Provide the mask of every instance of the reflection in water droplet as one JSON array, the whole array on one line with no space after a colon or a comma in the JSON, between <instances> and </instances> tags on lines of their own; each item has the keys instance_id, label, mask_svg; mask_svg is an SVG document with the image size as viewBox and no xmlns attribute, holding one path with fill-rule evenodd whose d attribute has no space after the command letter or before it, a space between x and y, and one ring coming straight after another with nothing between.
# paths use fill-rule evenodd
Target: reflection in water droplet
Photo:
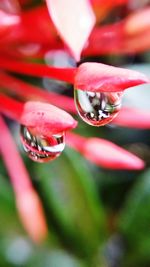
<instances>
[{"instance_id":1,"label":"reflection in water droplet","mask_svg":"<svg viewBox=\"0 0 150 267\"><path fill-rule=\"evenodd\" d=\"M21 135L21 139L24 150L27 154L33 161L40 162L45 162L53 160L59 156L63 150L65 146L65 137L64 133L56 134L49 137L46 137L37 135L33 135L30 129L23 125L21 125L21 132L20 130Z\"/></svg>"},{"instance_id":2,"label":"reflection in water droplet","mask_svg":"<svg viewBox=\"0 0 150 267\"><path fill-rule=\"evenodd\" d=\"M75 88L74 92L75 102L77 110L80 116L84 121L90 125L95 126L102 126L109 123L111 121L115 118L119 111L121 107L121 100L122 92L117 93L103 92L90 92L77 89L77 91Z\"/></svg>"}]
</instances>

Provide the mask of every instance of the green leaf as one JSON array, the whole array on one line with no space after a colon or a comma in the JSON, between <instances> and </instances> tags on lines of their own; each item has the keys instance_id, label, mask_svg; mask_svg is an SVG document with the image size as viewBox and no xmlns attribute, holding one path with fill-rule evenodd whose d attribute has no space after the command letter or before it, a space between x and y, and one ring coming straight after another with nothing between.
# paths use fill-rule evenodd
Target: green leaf
<instances>
[{"instance_id":1,"label":"green leaf","mask_svg":"<svg viewBox=\"0 0 150 267\"><path fill-rule=\"evenodd\" d=\"M39 188L47 204L48 212L52 214L50 216L59 230L61 236L65 239L68 246L74 249L81 254L90 256L91 253L95 253L100 245L103 242L106 235L104 211L99 198L96 187L87 165L82 157L74 151L70 149L66 149L64 153L57 160L47 164L40 165L36 164L35 171L39 179Z\"/></svg>"},{"instance_id":2,"label":"green leaf","mask_svg":"<svg viewBox=\"0 0 150 267\"><path fill-rule=\"evenodd\" d=\"M36 266L37 267L61 267L87 267L87 266L72 255L65 251L60 249L53 249L49 250L45 249L38 249L35 254L34 253L31 260L30 258L30 261L27 266L30 267Z\"/></svg>"},{"instance_id":3,"label":"green leaf","mask_svg":"<svg viewBox=\"0 0 150 267\"><path fill-rule=\"evenodd\" d=\"M18 229L19 223L18 218L17 220L15 205L13 193L10 185L8 181L7 182L7 178L0 175L0 234L4 232L4 231L8 232L9 231L15 231L15 229ZM11 221L11 225L10 223Z\"/></svg>"},{"instance_id":4,"label":"green leaf","mask_svg":"<svg viewBox=\"0 0 150 267\"><path fill-rule=\"evenodd\" d=\"M131 264L129 266L143 266L147 263L150 264L150 170L146 171L139 179L128 195L125 205L120 215L119 224L119 228L125 238L127 242L127 249L128 257L127 261ZM128 266L126 261L124 266Z\"/></svg>"}]
</instances>

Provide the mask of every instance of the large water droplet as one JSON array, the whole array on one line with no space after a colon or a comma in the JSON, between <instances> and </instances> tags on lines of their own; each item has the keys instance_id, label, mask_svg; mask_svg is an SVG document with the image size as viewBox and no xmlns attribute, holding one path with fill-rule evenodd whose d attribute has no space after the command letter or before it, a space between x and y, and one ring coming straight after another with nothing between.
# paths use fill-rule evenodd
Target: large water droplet
<instances>
[{"instance_id":1,"label":"large water droplet","mask_svg":"<svg viewBox=\"0 0 150 267\"><path fill-rule=\"evenodd\" d=\"M109 123L117 115L121 107L121 98L122 94L121 92L117 93L103 92L92 92L75 89L74 92L76 108L80 116L84 121L90 125L95 126L102 126Z\"/></svg>"},{"instance_id":2,"label":"large water droplet","mask_svg":"<svg viewBox=\"0 0 150 267\"><path fill-rule=\"evenodd\" d=\"M24 150L27 154L29 158L30 158L34 161L39 162L45 162L53 160L59 156L63 150L65 146L65 137L64 133L56 134L49 137L46 137L32 134L32 130L23 125L21 125L21 129L20 131L21 135L21 139Z\"/></svg>"}]
</instances>

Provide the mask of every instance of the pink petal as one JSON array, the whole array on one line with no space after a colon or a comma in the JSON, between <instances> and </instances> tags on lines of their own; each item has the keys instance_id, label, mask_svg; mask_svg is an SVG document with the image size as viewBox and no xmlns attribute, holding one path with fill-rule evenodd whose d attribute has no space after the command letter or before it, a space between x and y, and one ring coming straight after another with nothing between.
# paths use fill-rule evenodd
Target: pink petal
<instances>
[{"instance_id":1,"label":"pink petal","mask_svg":"<svg viewBox=\"0 0 150 267\"><path fill-rule=\"evenodd\" d=\"M22 115L20 119L21 124L25 125L32 128L32 131L35 131L36 134L45 135L43 136L48 136L62 132L76 127L77 123L70 114L52 105L40 102L28 102L24 105L24 109Z\"/></svg>"},{"instance_id":2,"label":"pink petal","mask_svg":"<svg viewBox=\"0 0 150 267\"><path fill-rule=\"evenodd\" d=\"M93 5L94 5L100 8L102 4L103 5L107 5L114 6L121 5L127 3L128 3L129 0L91 0Z\"/></svg>"},{"instance_id":3,"label":"pink petal","mask_svg":"<svg viewBox=\"0 0 150 267\"><path fill-rule=\"evenodd\" d=\"M150 112L133 108L122 108L120 112L117 117L113 120L112 124L114 124L125 127L141 129L150 129Z\"/></svg>"},{"instance_id":4,"label":"pink petal","mask_svg":"<svg viewBox=\"0 0 150 267\"><path fill-rule=\"evenodd\" d=\"M17 15L8 14L1 10L0 11L0 32L2 27L6 28L4 27L8 28L7 27L15 25L19 23L20 21L20 17Z\"/></svg>"},{"instance_id":5,"label":"pink petal","mask_svg":"<svg viewBox=\"0 0 150 267\"><path fill-rule=\"evenodd\" d=\"M150 46L150 6L143 9L133 12L128 16L124 19L116 23L104 25L99 27L95 27L89 39L88 46L84 49L83 54L87 56L89 55L114 54L131 54L149 50Z\"/></svg>"},{"instance_id":6,"label":"pink petal","mask_svg":"<svg viewBox=\"0 0 150 267\"><path fill-rule=\"evenodd\" d=\"M145 31L146 30L150 30L150 7L148 7L142 10L141 9L135 12L128 16L125 22L124 29L125 33L129 35L135 35L140 34L140 33Z\"/></svg>"},{"instance_id":7,"label":"pink petal","mask_svg":"<svg viewBox=\"0 0 150 267\"><path fill-rule=\"evenodd\" d=\"M36 133L38 133L42 135L47 136L54 134L59 133L63 131L69 130L76 127L77 125L77 121L75 121L71 115L61 109L49 104L40 102L28 102L25 104L21 102L15 100L1 93L0 94L0 111L7 116L17 121L22 124L35 129ZM18 89L14 83L13 89ZM4 78L7 78L7 74L6 77L4 74ZM33 90L35 90L34 86ZM32 90L32 86L31 89Z\"/></svg>"},{"instance_id":8,"label":"pink petal","mask_svg":"<svg viewBox=\"0 0 150 267\"><path fill-rule=\"evenodd\" d=\"M67 44L76 60L78 61L80 59L80 55L83 48L87 41L91 31L92 30L95 23L95 17L93 12L89 1L87 0L81 0L83 1L77 0L46 0L49 11L52 19L59 33L66 44Z\"/></svg>"},{"instance_id":9,"label":"pink petal","mask_svg":"<svg viewBox=\"0 0 150 267\"><path fill-rule=\"evenodd\" d=\"M124 32L123 27L124 25L121 20L120 22L112 24L108 24L99 26L100 27L95 27L90 36L88 45L83 51L83 55L87 56L90 55L94 55L111 54L115 54L122 53L122 52L124 45L124 41L125 37L124 36Z\"/></svg>"},{"instance_id":10,"label":"pink petal","mask_svg":"<svg viewBox=\"0 0 150 267\"><path fill-rule=\"evenodd\" d=\"M73 133L67 133L67 137L66 140L68 145L79 152L88 160L99 166L106 168L113 169L117 169L138 170L144 168L144 162L139 158L131 153L120 147L109 141L99 138L85 138Z\"/></svg>"},{"instance_id":11,"label":"pink petal","mask_svg":"<svg viewBox=\"0 0 150 267\"><path fill-rule=\"evenodd\" d=\"M7 96L1 93L0 94L0 112L1 112L7 116L14 120L20 121L20 117L22 113L23 109L23 103L20 102L15 100L14 99Z\"/></svg>"},{"instance_id":12,"label":"pink petal","mask_svg":"<svg viewBox=\"0 0 150 267\"><path fill-rule=\"evenodd\" d=\"M0 9L6 12L6 13L13 14L18 14L20 11L20 6L18 0L1 0L0 3Z\"/></svg>"},{"instance_id":13,"label":"pink petal","mask_svg":"<svg viewBox=\"0 0 150 267\"><path fill-rule=\"evenodd\" d=\"M45 136L50 136L50 135L59 133L76 127L77 125L77 121L75 121L71 115L61 109L49 104L40 102L28 102L24 104L0 93L0 111L7 116L11 118L28 127L32 127L32 131L36 130L35 131L35 133L38 134Z\"/></svg>"},{"instance_id":14,"label":"pink petal","mask_svg":"<svg viewBox=\"0 0 150 267\"><path fill-rule=\"evenodd\" d=\"M121 91L130 87L138 85L145 83L150 83L150 80L143 74L136 71L120 68L103 64L99 63L83 63L78 67L75 78L75 88L87 91L102 92L114 92Z\"/></svg>"},{"instance_id":15,"label":"pink petal","mask_svg":"<svg viewBox=\"0 0 150 267\"><path fill-rule=\"evenodd\" d=\"M144 162L136 156L131 153L107 140L95 138L90 138L86 144L84 148L84 154L86 158L96 164L101 166L105 168L118 169L134 169L136 170L145 168L144 167Z\"/></svg>"},{"instance_id":16,"label":"pink petal","mask_svg":"<svg viewBox=\"0 0 150 267\"><path fill-rule=\"evenodd\" d=\"M8 43L21 44L27 44L32 43L45 44L49 45L49 49L52 44L56 46L61 41L56 40L56 32L53 24L51 20L50 19L48 11L46 5L39 5L35 7L21 12L20 21L20 22L17 26L13 25L13 29L10 29L9 32L7 30L7 37L5 34L5 38L1 39L1 43L6 44L4 43ZM31 26L33 22L33 17L34 19L34 25L36 25L36 30L35 32Z\"/></svg>"},{"instance_id":17,"label":"pink petal","mask_svg":"<svg viewBox=\"0 0 150 267\"><path fill-rule=\"evenodd\" d=\"M11 14L7 13L4 11L0 9L0 39L3 40L3 38L4 38L9 35L10 31L13 31L13 27L19 24L20 22L20 18L19 16L15 14Z\"/></svg>"},{"instance_id":18,"label":"pink petal","mask_svg":"<svg viewBox=\"0 0 150 267\"><path fill-rule=\"evenodd\" d=\"M35 243L41 243L45 238L47 234L47 228L43 210L41 202L39 198L39 197L34 189L30 189L21 194L18 194L16 197L16 203L20 218L24 227L31 238Z\"/></svg>"},{"instance_id":19,"label":"pink petal","mask_svg":"<svg viewBox=\"0 0 150 267\"><path fill-rule=\"evenodd\" d=\"M41 242L46 237L47 233L47 227L41 202L37 194L33 188L27 171L22 160L14 142L9 131L9 130L2 117L0 115L0 152L2 155L3 159L8 171L15 194L17 207L18 209L19 215L22 221L22 223L27 232L34 242Z\"/></svg>"}]
</instances>

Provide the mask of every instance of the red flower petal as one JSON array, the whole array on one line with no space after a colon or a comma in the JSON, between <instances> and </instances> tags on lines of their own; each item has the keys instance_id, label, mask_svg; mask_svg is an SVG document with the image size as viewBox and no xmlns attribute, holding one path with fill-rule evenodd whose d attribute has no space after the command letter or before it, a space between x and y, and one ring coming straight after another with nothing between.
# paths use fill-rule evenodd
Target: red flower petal
<instances>
[{"instance_id":1,"label":"red flower petal","mask_svg":"<svg viewBox=\"0 0 150 267\"><path fill-rule=\"evenodd\" d=\"M17 15L8 14L1 10L0 11L0 30L6 27L6 28L10 26L18 24L20 21L20 17Z\"/></svg>"},{"instance_id":2,"label":"red flower petal","mask_svg":"<svg viewBox=\"0 0 150 267\"><path fill-rule=\"evenodd\" d=\"M144 74L131 70L115 67L99 63L83 63L78 67L75 78L75 88L87 91L102 92L113 92L122 91L127 88L145 83L149 83L150 82L146 76Z\"/></svg>"},{"instance_id":3,"label":"red flower petal","mask_svg":"<svg viewBox=\"0 0 150 267\"><path fill-rule=\"evenodd\" d=\"M5 94L0 93L0 112L1 112L12 119L19 121L23 110L23 103L20 102L8 97L9 96L3 95Z\"/></svg>"},{"instance_id":4,"label":"red flower petal","mask_svg":"<svg viewBox=\"0 0 150 267\"><path fill-rule=\"evenodd\" d=\"M106 168L117 169L142 169L144 166L144 162L136 156L131 153L107 140L95 138L91 138L86 144L84 150L84 154L86 158L98 165L100 165Z\"/></svg>"},{"instance_id":5,"label":"red flower petal","mask_svg":"<svg viewBox=\"0 0 150 267\"><path fill-rule=\"evenodd\" d=\"M143 32L142 32L137 35L130 37L132 36L130 36L124 40L124 45L122 49L120 49L120 52L126 54L132 54L144 52L149 51L150 47L150 29L148 29ZM119 50L118 51L119 53Z\"/></svg>"},{"instance_id":6,"label":"red flower petal","mask_svg":"<svg viewBox=\"0 0 150 267\"><path fill-rule=\"evenodd\" d=\"M50 67L46 65L42 64L27 63L25 62L13 59L14 60L10 59L1 57L0 62L0 66L3 70L4 69L15 72L29 75L37 77L48 77L52 78L57 79L71 83L74 83L74 77L76 72L76 68L60 68Z\"/></svg>"},{"instance_id":7,"label":"red flower petal","mask_svg":"<svg viewBox=\"0 0 150 267\"><path fill-rule=\"evenodd\" d=\"M113 120L112 124L114 124L125 127L141 129L150 129L150 112L133 108L122 108L120 112L117 117Z\"/></svg>"},{"instance_id":8,"label":"red flower petal","mask_svg":"<svg viewBox=\"0 0 150 267\"><path fill-rule=\"evenodd\" d=\"M50 45L56 38L56 32L52 22L49 16L49 14L46 5L37 5L36 7L29 9L26 11L22 12L22 23L18 29L18 31L20 30L21 35L22 39L26 41L27 43L31 42L35 42L44 44L48 44ZM34 18L34 25L36 25L36 31L33 30L33 27L31 27Z\"/></svg>"},{"instance_id":9,"label":"red flower petal","mask_svg":"<svg viewBox=\"0 0 150 267\"><path fill-rule=\"evenodd\" d=\"M85 138L81 137L78 135L70 133L68 133L67 136L67 141L68 145L72 147L76 150L80 152L85 158L97 165L105 168L116 169L138 170L144 168L144 162L139 158L131 153L120 147L109 141L99 138Z\"/></svg>"},{"instance_id":10,"label":"red flower petal","mask_svg":"<svg viewBox=\"0 0 150 267\"><path fill-rule=\"evenodd\" d=\"M100 9L101 5L109 5L113 7L113 6L120 5L127 3L128 3L129 0L91 0L93 5L99 7Z\"/></svg>"},{"instance_id":11,"label":"red flower petal","mask_svg":"<svg viewBox=\"0 0 150 267\"><path fill-rule=\"evenodd\" d=\"M149 50L150 46L150 8L148 7L146 8L132 13L124 19L119 22L113 24L109 24L95 28L90 36L88 45L83 52L84 55L89 55L114 54L127 54L138 53L144 51Z\"/></svg>"},{"instance_id":12,"label":"red flower petal","mask_svg":"<svg viewBox=\"0 0 150 267\"><path fill-rule=\"evenodd\" d=\"M57 40L56 39L56 32L52 22L50 19L47 8L45 5L37 5L39 6L30 9L26 11L22 11L20 17L20 23L9 30L9 33L7 30L7 35L5 35L5 38L1 39L1 43L5 44L6 43L12 43L16 45L23 44L36 43L44 45L46 44L49 45L49 49L52 44L56 46L57 48L57 44L61 42ZM36 31L33 31L33 27L31 27L34 18L34 25L36 25Z\"/></svg>"},{"instance_id":13,"label":"red flower petal","mask_svg":"<svg viewBox=\"0 0 150 267\"><path fill-rule=\"evenodd\" d=\"M16 197L16 203L19 214L20 220L21 220L24 227L32 240L36 243L41 243L46 237L48 231L47 228L46 221L44 215L44 213L41 201L38 195L34 189L32 187L32 189L25 191L21 194L17 194Z\"/></svg>"},{"instance_id":14,"label":"red flower petal","mask_svg":"<svg viewBox=\"0 0 150 267\"><path fill-rule=\"evenodd\" d=\"M125 33L131 35L136 35L140 33L145 31L146 30L150 30L150 7L148 7L142 10L141 9L135 12L128 16L125 22L124 29Z\"/></svg>"},{"instance_id":15,"label":"red flower petal","mask_svg":"<svg viewBox=\"0 0 150 267\"><path fill-rule=\"evenodd\" d=\"M124 39L123 25L122 21L117 23L104 25L99 27L95 27L90 36L88 45L83 51L83 55L87 56L90 55L96 55L109 54L113 54L122 53L122 49L123 50L125 45L124 42L125 37Z\"/></svg>"},{"instance_id":16,"label":"red flower petal","mask_svg":"<svg viewBox=\"0 0 150 267\"><path fill-rule=\"evenodd\" d=\"M60 109L56 107L49 104L38 102L28 102L24 105L24 109L22 115L20 119L21 124L22 124L28 127L32 127L32 130L37 134L45 136L48 136L62 132L76 127L77 123L73 118L71 115Z\"/></svg>"},{"instance_id":17,"label":"red flower petal","mask_svg":"<svg viewBox=\"0 0 150 267\"><path fill-rule=\"evenodd\" d=\"M47 5L52 19L57 29L65 43L67 44L76 60L78 61L80 58L80 54L85 44L94 25L95 21L95 17L93 12L89 1L87 0L60 0L62 1L54 0L47 0Z\"/></svg>"},{"instance_id":18,"label":"red flower petal","mask_svg":"<svg viewBox=\"0 0 150 267\"><path fill-rule=\"evenodd\" d=\"M0 9L6 12L6 13L13 14L18 14L20 11L20 7L18 1L19 0L1 0L0 3Z\"/></svg>"},{"instance_id":19,"label":"red flower petal","mask_svg":"<svg viewBox=\"0 0 150 267\"><path fill-rule=\"evenodd\" d=\"M20 22L20 17L18 15L14 14L9 14L4 11L0 9L0 38L1 40L11 32L9 31L12 31L14 26L18 25Z\"/></svg>"}]
</instances>

